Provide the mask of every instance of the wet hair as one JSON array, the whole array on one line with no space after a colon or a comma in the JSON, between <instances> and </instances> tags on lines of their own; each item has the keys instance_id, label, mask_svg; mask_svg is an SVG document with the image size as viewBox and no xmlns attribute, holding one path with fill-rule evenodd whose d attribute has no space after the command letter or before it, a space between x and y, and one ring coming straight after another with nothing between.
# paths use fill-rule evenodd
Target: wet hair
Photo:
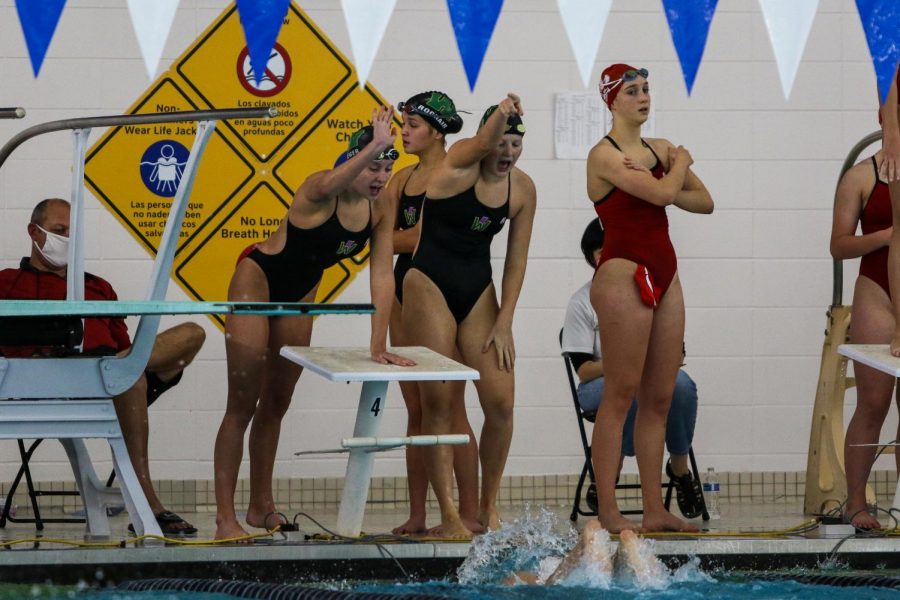
<instances>
[{"instance_id":1,"label":"wet hair","mask_svg":"<svg viewBox=\"0 0 900 600\"><path fill-rule=\"evenodd\" d=\"M525 132L525 127L521 118L518 114L514 114L507 117L506 121L506 125L504 130L504 134L514 134L524 136ZM484 126L490 117L497 109L499 105L491 105L485 112L479 124L479 129Z\"/></svg>"},{"instance_id":2,"label":"wet hair","mask_svg":"<svg viewBox=\"0 0 900 600\"><path fill-rule=\"evenodd\" d=\"M591 268L596 268L596 264L593 255L596 250L603 247L605 238L605 233L599 219L594 218L588 223L581 238L581 249L586 261Z\"/></svg>"},{"instance_id":3,"label":"wet hair","mask_svg":"<svg viewBox=\"0 0 900 600\"><path fill-rule=\"evenodd\" d=\"M31 214L30 223L38 225L43 225L46 220L48 210L51 204L58 203L62 203L68 206L69 202L63 199L57 198L49 198L41 201L36 205Z\"/></svg>"},{"instance_id":4,"label":"wet hair","mask_svg":"<svg viewBox=\"0 0 900 600\"><path fill-rule=\"evenodd\" d=\"M406 101L398 104L398 110L402 113L418 115L437 131L445 135L457 133L462 129L463 121L458 112L452 99L445 93L438 91L426 91L412 96Z\"/></svg>"}]
</instances>

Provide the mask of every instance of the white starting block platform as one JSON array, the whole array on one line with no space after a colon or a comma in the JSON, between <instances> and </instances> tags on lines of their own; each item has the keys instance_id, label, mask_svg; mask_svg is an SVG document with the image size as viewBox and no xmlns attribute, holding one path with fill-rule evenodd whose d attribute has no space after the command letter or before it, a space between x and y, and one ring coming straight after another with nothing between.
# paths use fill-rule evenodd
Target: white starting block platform
<instances>
[{"instance_id":1,"label":"white starting block platform","mask_svg":"<svg viewBox=\"0 0 900 600\"><path fill-rule=\"evenodd\" d=\"M838 353L848 358L868 366L896 377L900 377L900 357L891 356L888 344L843 344L838 347Z\"/></svg>"},{"instance_id":2,"label":"white starting block platform","mask_svg":"<svg viewBox=\"0 0 900 600\"><path fill-rule=\"evenodd\" d=\"M416 366L383 365L372 361L368 348L354 347L286 347L279 352L283 357L334 382L363 382L353 435L354 438L376 438L380 428L386 401L388 381L429 381L474 380L480 378L477 371L424 347L401 347L390 351L415 361ZM342 498L339 509L336 531L342 535L355 537L360 535L375 455L367 445L350 449Z\"/></svg>"},{"instance_id":3,"label":"white starting block platform","mask_svg":"<svg viewBox=\"0 0 900 600\"><path fill-rule=\"evenodd\" d=\"M900 377L900 357L894 357L890 352L889 344L844 344L837 347L838 353L848 358L893 376ZM891 508L900 510L900 480L898 483ZM878 444L881 446L890 444Z\"/></svg>"}]
</instances>

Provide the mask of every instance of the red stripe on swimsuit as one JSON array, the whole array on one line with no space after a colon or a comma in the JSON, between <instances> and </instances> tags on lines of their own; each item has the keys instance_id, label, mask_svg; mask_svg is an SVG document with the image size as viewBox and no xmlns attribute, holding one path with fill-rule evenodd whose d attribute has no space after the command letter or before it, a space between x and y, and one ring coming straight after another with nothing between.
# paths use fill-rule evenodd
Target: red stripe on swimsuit
<instances>
[{"instance_id":1,"label":"red stripe on swimsuit","mask_svg":"<svg viewBox=\"0 0 900 600\"><path fill-rule=\"evenodd\" d=\"M614 258L622 258L647 267L657 288L655 295L659 299L663 298L677 270L677 259L669 235L668 221L665 207L657 206L614 187L605 197L595 202L594 206L605 232L604 247L597 267ZM665 172L657 156L657 162L651 171L655 178L661 179Z\"/></svg>"},{"instance_id":2,"label":"red stripe on swimsuit","mask_svg":"<svg viewBox=\"0 0 900 600\"><path fill-rule=\"evenodd\" d=\"M878 168L873 156L872 160L876 175L876 183L866 203L860 218L861 229L864 235L886 229L892 226L892 212L889 186L877 178ZM888 274L888 256L889 248L885 246L861 257L859 275L867 277L879 285L890 298L890 292Z\"/></svg>"}]
</instances>

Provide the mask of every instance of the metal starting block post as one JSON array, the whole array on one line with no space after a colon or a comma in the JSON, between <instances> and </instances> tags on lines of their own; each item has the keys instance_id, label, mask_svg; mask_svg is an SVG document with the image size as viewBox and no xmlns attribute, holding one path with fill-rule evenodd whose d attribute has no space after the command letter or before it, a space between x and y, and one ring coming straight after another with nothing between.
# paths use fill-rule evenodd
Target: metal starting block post
<instances>
[{"instance_id":1,"label":"metal starting block post","mask_svg":"<svg viewBox=\"0 0 900 600\"><path fill-rule=\"evenodd\" d=\"M342 439L342 447L346 449L361 449L373 451L389 450L405 446L464 445L468 444L471 438L466 434L451 434L449 435L423 435L403 437L358 437Z\"/></svg>"},{"instance_id":2,"label":"metal starting block post","mask_svg":"<svg viewBox=\"0 0 900 600\"><path fill-rule=\"evenodd\" d=\"M279 353L285 358L321 375L332 382L363 382L352 438L343 441L360 445L339 450L341 452L349 450L343 493L338 515L336 532L343 536L356 537L360 535L376 451L380 450L377 440L399 440L412 438L377 438L385 407L388 381L425 381L474 380L480 378L477 371L423 347L401 347L390 351L417 362L413 367L380 364L372 361L368 348L340 348L292 347L284 346ZM438 436L420 436L424 438L437 438ZM454 438L458 436L439 436L442 438ZM459 436L468 439L467 435Z\"/></svg>"}]
</instances>

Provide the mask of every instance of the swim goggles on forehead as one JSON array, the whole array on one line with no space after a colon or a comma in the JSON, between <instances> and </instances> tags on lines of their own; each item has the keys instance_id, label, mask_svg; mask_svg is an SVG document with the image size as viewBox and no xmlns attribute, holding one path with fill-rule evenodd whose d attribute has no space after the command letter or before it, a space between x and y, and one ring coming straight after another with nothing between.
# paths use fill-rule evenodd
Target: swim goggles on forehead
<instances>
[{"instance_id":1,"label":"swim goggles on forehead","mask_svg":"<svg viewBox=\"0 0 900 600\"><path fill-rule=\"evenodd\" d=\"M623 83L629 82L634 80L639 76L647 79L649 75L649 71L645 68L639 69L630 69L625 71L619 79L613 80L606 82L602 82L600 86L603 89L609 90Z\"/></svg>"},{"instance_id":2,"label":"swim goggles on forehead","mask_svg":"<svg viewBox=\"0 0 900 600\"><path fill-rule=\"evenodd\" d=\"M399 152L394 148L390 148L384 151L382 151L376 158L372 159L378 161L385 160L397 160L400 156ZM347 151L346 154L347 160L348 160L356 155L360 152L360 148L354 148Z\"/></svg>"},{"instance_id":3,"label":"swim goggles on forehead","mask_svg":"<svg viewBox=\"0 0 900 600\"><path fill-rule=\"evenodd\" d=\"M397 107L400 112L407 114L417 114L432 119L441 129L446 129L450 127L448 120L437 112L424 104L417 103L399 102Z\"/></svg>"},{"instance_id":4,"label":"swim goggles on forehead","mask_svg":"<svg viewBox=\"0 0 900 600\"><path fill-rule=\"evenodd\" d=\"M507 122L504 130L504 134L509 133L516 133L524 135L526 131L525 125L520 121L514 124Z\"/></svg>"}]
</instances>

